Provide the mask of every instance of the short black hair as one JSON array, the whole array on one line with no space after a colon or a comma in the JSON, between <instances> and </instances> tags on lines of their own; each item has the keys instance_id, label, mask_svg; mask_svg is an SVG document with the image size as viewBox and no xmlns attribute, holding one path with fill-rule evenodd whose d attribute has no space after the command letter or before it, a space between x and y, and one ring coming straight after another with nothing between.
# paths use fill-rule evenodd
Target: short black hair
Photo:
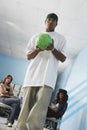
<instances>
[{"instance_id":1,"label":"short black hair","mask_svg":"<svg viewBox=\"0 0 87 130\"><path fill-rule=\"evenodd\" d=\"M59 89L59 93L67 94L67 90L63 89Z\"/></svg>"},{"instance_id":2,"label":"short black hair","mask_svg":"<svg viewBox=\"0 0 87 130\"><path fill-rule=\"evenodd\" d=\"M58 16L54 13L49 13L46 18L46 19L51 18L52 18L57 21L56 22L58 21Z\"/></svg>"}]
</instances>

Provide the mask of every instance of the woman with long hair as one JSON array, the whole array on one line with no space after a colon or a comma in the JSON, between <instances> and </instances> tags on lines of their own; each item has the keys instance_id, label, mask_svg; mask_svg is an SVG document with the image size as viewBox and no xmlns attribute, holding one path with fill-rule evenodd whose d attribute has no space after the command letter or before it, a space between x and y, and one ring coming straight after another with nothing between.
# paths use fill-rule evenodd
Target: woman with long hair
<instances>
[{"instance_id":1,"label":"woman with long hair","mask_svg":"<svg viewBox=\"0 0 87 130\"><path fill-rule=\"evenodd\" d=\"M20 99L19 98L14 96L12 84L11 86L11 83L13 79L14 78L10 75L7 75L4 79L0 84L0 102L1 102L12 107L11 111L8 118L8 122L7 123L8 127L12 127L12 125L14 122L16 115L19 114L20 110Z\"/></svg>"}]
</instances>

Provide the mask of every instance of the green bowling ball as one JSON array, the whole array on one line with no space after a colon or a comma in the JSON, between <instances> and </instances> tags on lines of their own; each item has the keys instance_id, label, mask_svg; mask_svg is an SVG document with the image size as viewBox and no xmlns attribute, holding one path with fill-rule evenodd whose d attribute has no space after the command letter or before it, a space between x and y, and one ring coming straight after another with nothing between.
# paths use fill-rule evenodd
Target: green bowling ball
<instances>
[{"instance_id":1,"label":"green bowling ball","mask_svg":"<svg viewBox=\"0 0 87 130\"><path fill-rule=\"evenodd\" d=\"M41 34L40 34L37 40L37 46L42 50L44 50L48 45L52 44L52 39L50 35L45 33Z\"/></svg>"}]
</instances>

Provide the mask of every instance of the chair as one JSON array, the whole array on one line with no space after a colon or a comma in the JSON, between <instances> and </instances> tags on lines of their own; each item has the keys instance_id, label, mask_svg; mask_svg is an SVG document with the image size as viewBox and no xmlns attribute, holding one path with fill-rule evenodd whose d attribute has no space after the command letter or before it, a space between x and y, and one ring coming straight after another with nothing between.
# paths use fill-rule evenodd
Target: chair
<instances>
[{"instance_id":1,"label":"chair","mask_svg":"<svg viewBox=\"0 0 87 130\"><path fill-rule=\"evenodd\" d=\"M46 118L46 119L44 127L45 128L49 130L60 130L60 126L62 119L63 118L55 119L57 118L53 118L49 117L51 118Z\"/></svg>"},{"instance_id":2,"label":"chair","mask_svg":"<svg viewBox=\"0 0 87 130\"><path fill-rule=\"evenodd\" d=\"M1 102L0 103L0 107L7 108L8 109L12 109L12 107Z\"/></svg>"},{"instance_id":3,"label":"chair","mask_svg":"<svg viewBox=\"0 0 87 130\"><path fill-rule=\"evenodd\" d=\"M4 116L5 117L9 116L9 112L11 111L12 107L8 105L1 102L0 103L0 116Z\"/></svg>"}]
</instances>

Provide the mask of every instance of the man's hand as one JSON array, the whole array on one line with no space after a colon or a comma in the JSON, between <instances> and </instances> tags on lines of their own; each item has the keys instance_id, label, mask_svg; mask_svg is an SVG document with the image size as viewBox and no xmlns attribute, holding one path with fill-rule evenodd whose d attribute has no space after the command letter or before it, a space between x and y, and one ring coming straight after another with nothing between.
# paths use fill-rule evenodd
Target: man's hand
<instances>
[{"instance_id":1,"label":"man's hand","mask_svg":"<svg viewBox=\"0 0 87 130\"><path fill-rule=\"evenodd\" d=\"M44 51L38 47L37 45L36 48L39 52L42 51Z\"/></svg>"},{"instance_id":2,"label":"man's hand","mask_svg":"<svg viewBox=\"0 0 87 130\"><path fill-rule=\"evenodd\" d=\"M39 52L44 51L42 50L37 46L36 47L31 53L27 54L27 59L30 60L34 58L38 55Z\"/></svg>"},{"instance_id":3,"label":"man's hand","mask_svg":"<svg viewBox=\"0 0 87 130\"><path fill-rule=\"evenodd\" d=\"M45 50L49 51L53 49L54 49L54 40L52 38L52 43L48 46L47 47Z\"/></svg>"}]
</instances>

